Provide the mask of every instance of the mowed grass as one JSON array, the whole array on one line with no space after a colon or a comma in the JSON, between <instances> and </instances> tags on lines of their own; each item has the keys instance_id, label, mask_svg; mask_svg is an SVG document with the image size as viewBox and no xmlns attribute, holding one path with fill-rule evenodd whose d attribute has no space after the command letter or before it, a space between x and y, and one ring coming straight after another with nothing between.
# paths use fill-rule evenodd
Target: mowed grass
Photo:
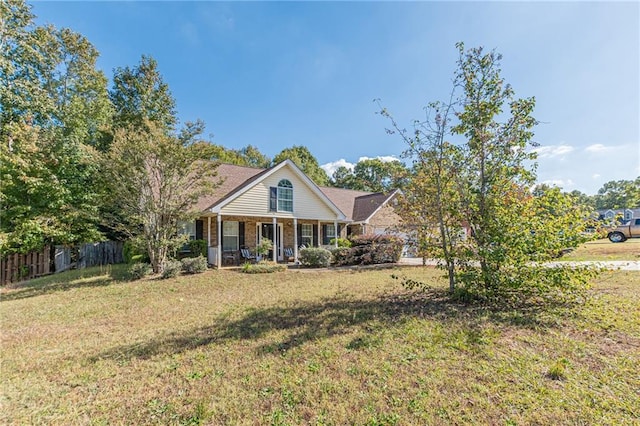
<instances>
[{"instance_id":1,"label":"mowed grass","mask_svg":"<svg viewBox=\"0 0 640 426\"><path fill-rule=\"evenodd\" d=\"M569 311L524 309L503 311L448 302L441 292L445 285L438 270L418 267L393 270L287 272L252 276L232 271L214 271L167 280L120 281L122 266L76 271L30 282L28 286L2 290L1 393L0 424L161 424L268 425L503 424L640 424L640 273L619 271L603 273L596 281L589 302ZM389 276L400 273L431 283L436 288L427 292L407 291Z\"/></svg>"},{"instance_id":2,"label":"mowed grass","mask_svg":"<svg viewBox=\"0 0 640 426\"><path fill-rule=\"evenodd\" d=\"M565 255L557 260L578 261L616 261L620 260L635 261L640 261L640 238L633 238L621 243L613 243L605 238L585 243L572 252Z\"/></svg>"}]
</instances>

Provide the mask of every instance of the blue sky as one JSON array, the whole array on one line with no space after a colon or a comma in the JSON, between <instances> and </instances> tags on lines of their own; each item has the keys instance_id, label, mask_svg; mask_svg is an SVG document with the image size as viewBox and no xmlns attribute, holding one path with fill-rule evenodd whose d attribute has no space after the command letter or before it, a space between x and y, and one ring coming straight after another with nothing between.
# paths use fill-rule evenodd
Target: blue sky
<instances>
[{"instance_id":1,"label":"blue sky","mask_svg":"<svg viewBox=\"0 0 640 426\"><path fill-rule=\"evenodd\" d=\"M535 141L539 143L538 177L541 182L555 183L570 191L576 189L593 194L608 180L633 179L640 174L640 2L613 3L555 2L118 2L31 2L38 23L70 28L86 36L101 53L98 65L110 79L114 67L137 65L143 53L154 57L176 100L181 121L203 118L214 142L234 149L252 144L271 157L291 145L306 145L327 170L338 164L353 164L363 157L399 156L405 147L398 137L385 134L386 120L377 114L374 99L379 98L401 124L409 127L414 119L423 118L423 107L429 102L447 98L457 58L456 42L496 49L503 54L502 73L519 97L536 96L537 105L534 116L542 122L536 129Z\"/></svg>"}]
</instances>

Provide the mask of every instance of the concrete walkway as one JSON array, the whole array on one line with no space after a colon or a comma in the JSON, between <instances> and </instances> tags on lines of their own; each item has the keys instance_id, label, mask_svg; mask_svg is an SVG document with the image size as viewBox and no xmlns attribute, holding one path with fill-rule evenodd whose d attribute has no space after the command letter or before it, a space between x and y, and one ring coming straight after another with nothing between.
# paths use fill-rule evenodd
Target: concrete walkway
<instances>
[{"instance_id":1,"label":"concrete walkway","mask_svg":"<svg viewBox=\"0 0 640 426\"><path fill-rule=\"evenodd\" d=\"M567 265L570 266L584 266L588 265L600 267L606 269L617 270L640 271L640 261L556 261L544 264L549 267L555 267ZM411 265L418 266L423 264L422 258L411 258L405 257L400 259L399 264L402 265ZM438 264L438 260L434 259L426 259L426 266L435 266Z\"/></svg>"}]
</instances>

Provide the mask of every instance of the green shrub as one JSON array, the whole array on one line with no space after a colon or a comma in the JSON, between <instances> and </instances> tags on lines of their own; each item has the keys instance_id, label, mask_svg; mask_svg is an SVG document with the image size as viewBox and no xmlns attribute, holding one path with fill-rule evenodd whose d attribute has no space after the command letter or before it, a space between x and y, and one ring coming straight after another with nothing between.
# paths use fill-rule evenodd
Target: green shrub
<instances>
[{"instance_id":1,"label":"green shrub","mask_svg":"<svg viewBox=\"0 0 640 426\"><path fill-rule=\"evenodd\" d=\"M340 266L345 265L351 265L359 263L355 259L356 250L349 247L339 247L331 250L332 255L333 257L333 261L336 265Z\"/></svg>"},{"instance_id":2,"label":"green shrub","mask_svg":"<svg viewBox=\"0 0 640 426\"><path fill-rule=\"evenodd\" d=\"M262 256L264 259L273 248L273 243L270 239L264 238L263 237L258 245L257 245L255 250L258 255Z\"/></svg>"},{"instance_id":3,"label":"green shrub","mask_svg":"<svg viewBox=\"0 0 640 426\"><path fill-rule=\"evenodd\" d=\"M199 256L197 257L193 257L185 258L181 260L182 270L184 273L191 274L202 273L206 271L208 267L207 260L204 256Z\"/></svg>"},{"instance_id":4,"label":"green shrub","mask_svg":"<svg viewBox=\"0 0 640 426\"><path fill-rule=\"evenodd\" d=\"M337 247L340 248L347 248L352 246L352 244L350 240L345 238L337 238L337 240L334 238L330 240L330 244L334 246L336 245L336 240L337 242Z\"/></svg>"},{"instance_id":5,"label":"green shrub","mask_svg":"<svg viewBox=\"0 0 640 426\"><path fill-rule=\"evenodd\" d=\"M339 248L332 251L334 258L334 262L338 265L349 265L372 264L393 263L398 262L401 256L403 247L403 242L401 238L391 235L379 234L381 235L362 235L351 237L352 246L349 248Z\"/></svg>"},{"instance_id":6,"label":"green shrub","mask_svg":"<svg viewBox=\"0 0 640 426\"><path fill-rule=\"evenodd\" d=\"M201 256L206 258L207 254L207 241L200 239L196 240L190 240L188 243L189 253L189 257L195 258Z\"/></svg>"},{"instance_id":7,"label":"green shrub","mask_svg":"<svg viewBox=\"0 0 640 426\"><path fill-rule=\"evenodd\" d=\"M182 268L182 263L177 260L169 260L164 263L163 273L162 271L161 278L164 279L173 278L178 276Z\"/></svg>"},{"instance_id":8,"label":"green shrub","mask_svg":"<svg viewBox=\"0 0 640 426\"><path fill-rule=\"evenodd\" d=\"M144 243L141 239L136 237L126 241L123 245L123 255L125 262L129 264L142 263L149 263L150 260Z\"/></svg>"},{"instance_id":9,"label":"green shrub","mask_svg":"<svg viewBox=\"0 0 640 426\"><path fill-rule=\"evenodd\" d=\"M280 272L286 270L286 266L271 262L259 262L261 263L253 264L247 263L243 264L241 271L244 273L254 274Z\"/></svg>"},{"instance_id":10,"label":"green shrub","mask_svg":"<svg viewBox=\"0 0 640 426\"><path fill-rule=\"evenodd\" d=\"M142 278L152 273L152 268L150 264L141 262L137 262L139 263L134 263L129 266L127 270L127 274L130 280L137 280Z\"/></svg>"},{"instance_id":11,"label":"green shrub","mask_svg":"<svg viewBox=\"0 0 640 426\"><path fill-rule=\"evenodd\" d=\"M330 265L332 257L331 252L323 248L314 248L305 248L300 250L299 255L299 259L302 265L310 267L327 267Z\"/></svg>"}]
</instances>

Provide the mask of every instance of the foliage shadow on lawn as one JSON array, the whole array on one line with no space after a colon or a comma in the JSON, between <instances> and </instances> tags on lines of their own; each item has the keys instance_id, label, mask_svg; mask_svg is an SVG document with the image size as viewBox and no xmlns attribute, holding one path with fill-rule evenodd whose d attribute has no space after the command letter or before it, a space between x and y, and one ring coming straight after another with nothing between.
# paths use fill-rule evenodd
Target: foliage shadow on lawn
<instances>
[{"instance_id":1,"label":"foliage shadow on lawn","mask_svg":"<svg viewBox=\"0 0 640 426\"><path fill-rule=\"evenodd\" d=\"M292 307L271 307L260 309L249 309L241 319L231 319L222 318L214 324L185 331L175 331L148 341L114 347L89 359L93 362L102 359L148 359L156 356L177 354L215 343L260 339L273 332L287 332L284 339L260 345L256 350L258 355L280 353L312 341L363 330L367 333L386 328L399 326L412 319L429 319L439 322L445 327L456 327L468 335L470 342L480 331L481 325L485 322L505 323L512 326L532 328L548 328L556 326L558 316L538 306L522 307L516 310L511 308L502 310L493 307L478 305L468 305L452 302L443 290L430 290L426 292L415 292L402 295L386 295L374 300L352 300L340 297L335 297L312 303L301 303Z\"/></svg>"},{"instance_id":2,"label":"foliage shadow on lawn","mask_svg":"<svg viewBox=\"0 0 640 426\"><path fill-rule=\"evenodd\" d=\"M112 267L95 267L79 270L70 271L59 275L51 275L11 285L4 291L0 297L0 302L4 302L29 298L73 289L88 288L108 286L120 281L124 281L127 276L125 265L116 265Z\"/></svg>"}]
</instances>

